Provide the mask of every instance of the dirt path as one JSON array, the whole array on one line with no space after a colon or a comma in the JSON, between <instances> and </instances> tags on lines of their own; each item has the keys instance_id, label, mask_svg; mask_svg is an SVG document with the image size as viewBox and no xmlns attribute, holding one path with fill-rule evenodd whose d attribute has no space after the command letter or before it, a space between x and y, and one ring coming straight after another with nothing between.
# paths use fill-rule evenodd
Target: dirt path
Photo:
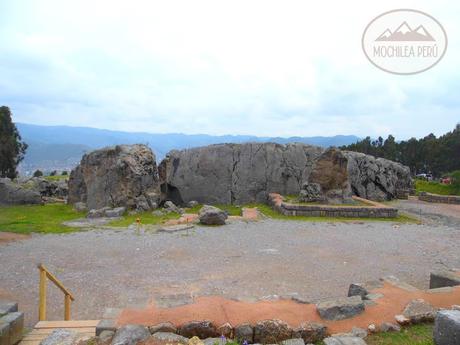
<instances>
[{"instance_id":1,"label":"dirt path","mask_svg":"<svg viewBox=\"0 0 460 345\"><path fill-rule=\"evenodd\" d=\"M76 301L73 306L73 317L77 319L100 318L106 307L143 307L154 302L160 307L178 306L193 302L197 296L217 296L249 302L260 300L273 300L280 296L297 298L312 301L328 297L343 296L351 282L371 280L392 274L420 288L426 288L430 271L434 269L460 267L458 248L460 244L460 227L440 225L396 225L390 222L348 223L311 223L292 221L264 220L257 222L237 222L221 227L197 227L193 230L171 234L149 232L138 235L132 230L104 230L55 235L33 235L29 240L13 242L0 246L0 290L15 297L26 312L28 326L36 321L38 298L38 272L35 264L42 262L50 268L75 295ZM49 319L62 319L62 293L49 286Z\"/></svg>"}]
</instances>

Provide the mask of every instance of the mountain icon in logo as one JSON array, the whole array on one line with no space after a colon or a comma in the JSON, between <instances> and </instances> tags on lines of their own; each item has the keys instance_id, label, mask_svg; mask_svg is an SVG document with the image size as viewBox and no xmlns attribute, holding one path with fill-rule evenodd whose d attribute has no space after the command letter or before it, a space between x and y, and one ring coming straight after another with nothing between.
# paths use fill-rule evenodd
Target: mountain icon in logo
<instances>
[{"instance_id":1,"label":"mountain icon in logo","mask_svg":"<svg viewBox=\"0 0 460 345\"><path fill-rule=\"evenodd\" d=\"M418 26L416 29L412 29L405 21L393 32L388 28L374 41L435 41L429 32L425 29L423 25Z\"/></svg>"}]
</instances>

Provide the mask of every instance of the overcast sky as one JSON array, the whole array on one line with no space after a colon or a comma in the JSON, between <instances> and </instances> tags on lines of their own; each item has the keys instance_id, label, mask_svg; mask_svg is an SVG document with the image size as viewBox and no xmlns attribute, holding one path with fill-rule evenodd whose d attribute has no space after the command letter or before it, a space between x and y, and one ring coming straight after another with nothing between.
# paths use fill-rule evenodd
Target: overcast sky
<instances>
[{"instance_id":1,"label":"overcast sky","mask_svg":"<svg viewBox=\"0 0 460 345\"><path fill-rule=\"evenodd\" d=\"M439 135L452 129L460 120L460 73L459 24L460 0L376 1L296 1L276 0L188 1L42 0L38 1L0 0L0 104L11 106L15 121L36 124L82 126L132 131L226 134L250 134L268 136L302 136L348 134L375 136L393 134L400 139L432 133ZM415 8L431 14L443 24L449 38L449 47L443 60L430 71L411 76L399 76L386 73L371 65L361 50L361 36L366 25L380 13L397 8Z\"/></svg>"}]
</instances>

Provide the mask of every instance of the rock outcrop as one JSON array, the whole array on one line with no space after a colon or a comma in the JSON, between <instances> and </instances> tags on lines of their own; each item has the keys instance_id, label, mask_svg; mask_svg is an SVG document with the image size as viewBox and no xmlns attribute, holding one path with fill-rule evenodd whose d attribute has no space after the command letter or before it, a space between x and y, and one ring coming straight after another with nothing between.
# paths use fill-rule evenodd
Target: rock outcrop
<instances>
[{"instance_id":1,"label":"rock outcrop","mask_svg":"<svg viewBox=\"0 0 460 345\"><path fill-rule=\"evenodd\" d=\"M277 192L281 194L298 194L302 183L308 179L315 161L324 150L318 147L301 144L291 144L283 145L272 143L248 143L244 144L221 144L178 151L171 151L161 163L159 167L160 180L162 184L162 195L178 204L183 204L196 199L199 203L220 204L242 204L254 202L266 202L269 192Z\"/></svg>"},{"instance_id":2,"label":"rock outcrop","mask_svg":"<svg viewBox=\"0 0 460 345\"><path fill-rule=\"evenodd\" d=\"M35 204L41 204L42 200L40 194L36 190L26 188L18 183L14 182L7 178L0 178L0 205L12 205Z\"/></svg>"},{"instance_id":3,"label":"rock outcrop","mask_svg":"<svg viewBox=\"0 0 460 345\"><path fill-rule=\"evenodd\" d=\"M121 207L145 209L159 202L159 196L158 173L154 154L146 145L118 145L101 149L84 155L79 166L72 171L69 181L69 191L68 202L72 204L79 202L83 202L87 204L88 209L100 209L104 207Z\"/></svg>"},{"instance_id":4,"label":"rock outcrop","mask_svg":"<svg viewBox=\"0 0 460 345\"><path fill-rule=\"evenodd\" d=\"M298 143L285 145L270 143L247 143L245 144L221 144L178 151L171 151L161 163L159 169L162 197L178 204L185 204L193 200L203 203L241 204L266 201L269 193L278 193L284 195L300 194L302 187L315 186L314 197L334 203L349 199L353 195L373 200L389 200L397 197L401 190L408 190L413 187L409 168L398 163L355 152L344 151L334 148L326 150L322 148ZM322 195L317 195L320 191Z\"/></svg>"}]
</instances>

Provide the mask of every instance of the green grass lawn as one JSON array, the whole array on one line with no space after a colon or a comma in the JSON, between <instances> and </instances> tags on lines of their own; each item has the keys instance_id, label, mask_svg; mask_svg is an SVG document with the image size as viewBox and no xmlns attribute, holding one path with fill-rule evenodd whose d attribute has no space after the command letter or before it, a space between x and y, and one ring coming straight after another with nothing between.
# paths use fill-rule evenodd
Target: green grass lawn
<instances>
[{"instance_id":1,"label":"green grass lawn","mask_svg":"<svg viewBox=\"0 0 460 345\"><path fill-rule=\"evenodd\" d=\"M421 180L417 179L415 182L416 186L416 190L417 194L421 192L425 192L442 195L460 195L460 186L450 185L445 185L437 182Z\"/></svg>"},{"instance_id":2,"label":"green grass lawn","mask_svg":"<svg viewBox=\"0 0 460 345\"><path fill-rule=\"evenodd\" d=\"M63 204L47 204L45 205L27 205L0 207L0 231L5 231L25 234L34 232L45 233L59 233L75 231L76 229L60 225L65 221L84 217L86 213L79 213L73 210L72 206Z\"/></svg>"},{"instance_id":3,"label":"green grass lawn","mask_svg":"<svg viewBox=\"0 0 460 345\"><path fill-rule=\"evenodd\" d=\"M433 325L429 324L422 324L405 328L400 332L396 332L380 333L367 337L366 341L368 345L433 345L434 343L432 339Z\"/></svg>"},{"instance_id":4,"label":"green grass lawn","mask_svg":"<svg viewBox=\"0 0 460 345\"><path fill-rule=\"evenodd\" d=\"M176 213L171 213L160 216L155 215L150 212L142 212L137 214L131 215L125 215L123 218L115 220L109 223L108 226L121 227L127 227L132 224L139 218L141 223L146 225L151 224L153 225L158 224L162 224L168 220L175 219L179 219L180 215Z\"/></svg>"},{"instance_id":5,"label":"green grass lawn","mask_svg":"<svg viewBox=\"0 0 460 345\"><path fill-rule=\"evenodd\" d=\"M69 178L69 175L55 175L53 176L44 176L45 179L51 182L51 181L55 181L64 180Z\"/></svg>"}]
</instances>

